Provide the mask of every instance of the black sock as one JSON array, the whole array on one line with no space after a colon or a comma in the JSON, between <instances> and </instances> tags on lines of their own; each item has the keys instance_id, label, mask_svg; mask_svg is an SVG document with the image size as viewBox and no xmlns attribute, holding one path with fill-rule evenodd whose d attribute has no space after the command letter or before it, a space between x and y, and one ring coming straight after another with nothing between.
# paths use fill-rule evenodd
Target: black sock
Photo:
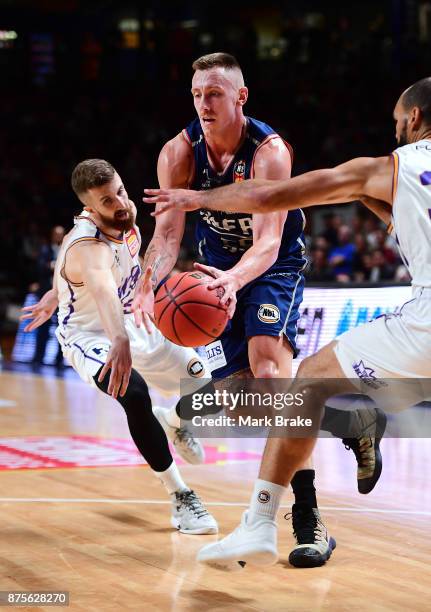
<instances>
[{"instance_id":1,"label":"black sock","mask_svg":"<svg viewBox=\"0 0 431 612\"><path fill-rule=\"evenodd\" d=\"M311 469L304 469L296 472L291 482L296 504L305 504L310 507L317 508L316 490L314 484L315 474L315 470Z\"/></svg>"}]
</instances>

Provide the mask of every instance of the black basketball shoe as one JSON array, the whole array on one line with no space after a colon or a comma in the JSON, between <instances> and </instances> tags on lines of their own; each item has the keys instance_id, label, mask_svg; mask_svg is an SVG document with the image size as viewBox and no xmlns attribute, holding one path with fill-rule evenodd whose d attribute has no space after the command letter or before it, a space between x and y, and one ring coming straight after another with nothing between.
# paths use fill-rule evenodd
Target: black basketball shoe
<instances>
[{"instance_id":1,"label":"black basketball shoe","mask_svg":"<svg viewBox=\"0 0 431 612\"><path fill-rule=\"evenodd\" d=\"M286 519L292 518L293 532L297 543L289 556L289 563L295 567L305 568L318 567L324 564L330 557L336 546L336 542L334 538L330 537L326 528L321 519L318 508L312 508L306 504L301 503L293 505L291 514L284 515Z\"/></svg>"},{"instance_id":2,"label":"black basketball shoe","mask_svg":"<svg viewBox=\"0 0 431 612\"><path fill-rule=\"evenodd\" d=\"M387 419L385 413L377 407L372 409L362 410L358 410L358 414L363 423L363 430L362 435L358 438L343 438L342 442L347 450L353 450L357 461L357 477L358 491L363 494L367 494L372 491L380 477L382 470L382 455L379 447L386 428Z\"/></svg>"}]
</instances>

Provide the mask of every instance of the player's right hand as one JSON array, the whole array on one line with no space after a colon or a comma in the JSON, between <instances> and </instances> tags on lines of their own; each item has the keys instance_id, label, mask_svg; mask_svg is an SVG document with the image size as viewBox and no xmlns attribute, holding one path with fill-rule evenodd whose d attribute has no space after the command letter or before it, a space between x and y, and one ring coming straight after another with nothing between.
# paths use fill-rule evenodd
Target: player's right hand
<instances>
[{"instance_id":1,"label":"player's right hand","mask_svg":"<svg viewBox=\"0 0 431 612\"><path fill-rule=\"evenodd\" d=\"M53 289L51 289L43 295L39 302L30 306L23 307L22 309L25 313L20 318L21 321L30 319L34 319L24 328L24 332L28 332L33 331L51 318L58 306L58 299L57 292Z\"/></svg>"},{"instance_id":2,"label":"player's right hand","mask_svg":"<svg viewBox=\"0 0 431 612\"><path fill-rule=\"evenodd\" d=\"M144 273L139 280L135 290L134 298L131 306L131 310L134 314L135 325L139 328L142 323L143 323L146 330L150 335L152 332L154 317L154 292L151 278L152 276L152 267L147 267Z\"/></svg>"},{"instance_id":3,"label":"player's right hand","mask_svg":"<svg viewBox=\"0 0 431 612\"><path fill-rule=\"evenodd\" d=\"M114 339L112 343L104 365L98 377L98 382L102 382L109 370L111 371L107 392L116 400L119 393L122 398L125 394L128 386L132 368L132 360L130 348L130 342L128 337L121 336Z\"/></svg>"},{"instance_id":4,"label":"player's right hand","mask_svg":"<svg viewBox=\"0 0 431 612\"><path fill-rule=\"evenodd\" d=\"M200 208L200 192L188 189L144 189L146 196L142 198L144 202L148 204L157 204L156 210L150 214L153 216L158 216L170 210L174 209L184 211L184 212L196 210Z\"/></svg>"}]
</instances>

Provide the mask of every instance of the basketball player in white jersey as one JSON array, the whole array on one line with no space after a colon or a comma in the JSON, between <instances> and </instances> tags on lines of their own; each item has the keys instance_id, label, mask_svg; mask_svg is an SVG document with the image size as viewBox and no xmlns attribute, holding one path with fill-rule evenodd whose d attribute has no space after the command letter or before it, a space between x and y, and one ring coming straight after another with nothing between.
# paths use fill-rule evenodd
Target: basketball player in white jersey
<instances>
[{"instance_id":1,"label":"basketball player in white jersey","mask_svg":"<svg viewBox=\"0 0 431 612\"><path fill-rule=\"evenodd\" d=\"M384 221L397 240L402 255L412 277L413 299L392 315L381 317L347 332L302 362L290 392L304 394L304 413L320 419L325 401L331 396L344 393L364 392L383 405L391 388L402 389L402 378L425 380L431 377L431 151L431 76L415 83L402 94L394 109L397 142L400 146L389 156L377 158L357 158L331 169L313 171L287 181L252 180L210 191L192 192L188 190L146 190L148 203L158 203L157 215L174 208L187 211L199 208L257 213L287 210L319 204L338 204L362 199ZM244 514L240 525L233 533L216 543L203 548L198 555L199 560L210 565L227 569L240 569L246 562L262 565L275 563L277 559L277 530L275 518L283 494L295 471L311 453L315 443L315 436L305 438L269 438L249 508ZM406 408L416 402L407 396L399 398Z\"/></svg>"},{"instance_id":2,"label":"basketball player in white jersey","mask_svg":"<svg viewBox=\"0 0 431 612\"><path fill-rule=\"evenodd\" d=\"M140 452L172 498L172 511L171 524L183 533L196 534L216 533L218 529L215 519L209 514L196 494L185 484L171 455L165 432L153 413L147 384L165 394L178 394L180 381L205 375L205 367L193 350L174 345L161 335L157 328L149 335L144 328L137 329L130 309L137 281L141 274L139 255L141 241L139 230L135 224L136 208L129 198L120 177L109 162L98 159L89 159L78 164L72 173L72 187L84 206L84 212L75 219L75 226L64 239L55 270L54 291L45 299L59 304L57 336L65 358L84 381L117 399L125 410L131 435ZM24 318L41 317L40 308L31 307Z\"/></svg>"}]
</instances>

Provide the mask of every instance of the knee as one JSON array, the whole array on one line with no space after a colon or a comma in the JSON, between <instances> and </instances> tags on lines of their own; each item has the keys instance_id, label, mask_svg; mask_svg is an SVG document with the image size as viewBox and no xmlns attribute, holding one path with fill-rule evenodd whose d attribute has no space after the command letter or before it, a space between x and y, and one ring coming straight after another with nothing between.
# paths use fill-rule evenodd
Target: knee
<instances>
[{"instance_id":1,"label":"knee","mask_svg":"<svg viewBox=\"0 0 431 612\"><path fill-rule=\"evenodd\" d=\"M272 359L262 359L252 367L253 376L256 378L278 378L280 369L278 362Z\"/></svg>"},{"instance_id":2,"label":"knee","mask_svg":"<svg viewBox=\"0 0 431 612\"><path fill-rule=\"evenodd\" d=\"M297 373L297 378L312 378L320 375L319 374L316 361L313 355L303 359L299 366Z\"/></svg>"},{"instance_id":3,"label":"knee","mask_svg":"<svg viewBox=\"0 0 431 612\"><path fill-rule=\"evenodd\" d=\"M131 381L125 394L122 398L118 397L118 400L126 412L129 416L136 413L140 413L143 416L152 412L152 404L148 389L145 383L143 384L138 381Z\"/></svg>"}]
</instances>

